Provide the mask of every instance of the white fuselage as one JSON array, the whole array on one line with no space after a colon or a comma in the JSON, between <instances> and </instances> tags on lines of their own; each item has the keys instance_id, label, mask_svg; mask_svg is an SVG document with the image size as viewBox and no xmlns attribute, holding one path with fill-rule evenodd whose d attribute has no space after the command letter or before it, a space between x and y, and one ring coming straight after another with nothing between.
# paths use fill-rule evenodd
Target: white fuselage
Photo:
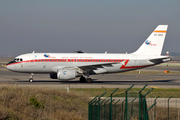
<instances>
[{"instance_id":1,"label":"white fuselage","mask_svg":"<svg viewBox=\"0 0 180 120\"><path fill-rule=\"evenodd\" d=\"M158 63L154 63L148 60L153 58L154 56L137 55L131 54L97 54L77 53L60 53L62 54L56 53L48 53L50 54L44 53L28 53L30 54L25 54L15 57L21 59L22 59L22 61L18 61L7 65L7 69L18 72L27 73L56 73L58 69L65 68L81 68L90 66L93 67L93 66L97 68L97 69L95 73L104 73L121 72L130 70L135 69L137 69L157 64L160 64ZM98 68L98 65L100 65L103 67Z\"/></svg>"}]
</instances>

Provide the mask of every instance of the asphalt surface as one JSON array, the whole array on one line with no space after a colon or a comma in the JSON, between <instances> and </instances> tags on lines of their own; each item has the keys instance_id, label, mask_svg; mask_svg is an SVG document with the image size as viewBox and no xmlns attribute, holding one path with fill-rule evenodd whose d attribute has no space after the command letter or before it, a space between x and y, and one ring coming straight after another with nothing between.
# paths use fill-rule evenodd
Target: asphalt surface
<instances>
[{"instance_id":1,"label":"asphalt surface","mask_svg":"<svg viewBox=\"0 0 180 120\"><path fill-rule=\"evenodd\" d=\"M55 87L61 87L65 88L67 87L80 88L78 87L85 88L98 88L105 87L110 88L119 87L124 87L126 88L133 84L137 87L141 87L146 84L153 87L170 88L180 88L180 67L168 66L154 66L148 68L140 69L140 71L157 71L163 74L139 74L138 71L134 74L121 73L115 74L114 74L94 75L90 77L93 79L93 83L80 83L78 78L68 81L62 81L54 79L51 79L48 74L40 74L34 75L34 81L33 83L29 83L29 74L12 72L3 67L0 67L0 84L14 84L30 86L36 85L34 86ZM166 70L166 71L177 72L174 74L165 74L162 72Z\"/></svg>"}]
</instances>

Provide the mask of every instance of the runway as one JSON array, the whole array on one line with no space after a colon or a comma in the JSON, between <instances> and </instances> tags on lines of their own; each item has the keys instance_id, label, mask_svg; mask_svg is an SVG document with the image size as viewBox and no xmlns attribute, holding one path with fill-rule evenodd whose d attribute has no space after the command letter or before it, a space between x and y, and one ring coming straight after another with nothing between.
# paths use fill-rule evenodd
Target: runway
<instances>
[{"instance_id":1,"label":"runway","mask_svg":"<svg viewBox=\"0 0 180 120\"><path fill-rule=\"evenodd\" d=\"M85 88L100 88L104 87L109 88L116 88L114 87L123 88L121 87L126 88L132 85L134 83L136 87L140 87L146 84L153 87L168 88L180 88L180 67L168 66L155 66L147 68L141 69L139 70L141 71L158 71L161 73L159 74L139 74L138 72L134 74L121 73L115 74L94 75L91 76L92 80L93 78L93 83L80 83L78 78L68 81L62 81L54 79L50 79L49 75L47 74L40 74L34 75L34 82L30 84L28 80L30 75L29 74L19 73L12 72L3 67L0 67L0 84L13 84L29 86L53 87L56 88L56 87L61 88L71 87L72 88L80 88L78 87ZM177 72L172 74L171 73L167 74L163 73L163 71L165 71L163 70Z\"/></svg>"}]
</instances>

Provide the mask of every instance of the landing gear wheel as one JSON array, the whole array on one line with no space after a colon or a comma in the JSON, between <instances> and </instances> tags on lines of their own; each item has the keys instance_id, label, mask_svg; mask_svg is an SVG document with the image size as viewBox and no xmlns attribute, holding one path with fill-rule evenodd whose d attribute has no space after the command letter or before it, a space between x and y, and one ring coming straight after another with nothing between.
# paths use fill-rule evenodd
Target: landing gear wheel
<instances>
[{"instance_id":1,"label":"landing gear wheel","mask_svg":"<svg viewBox=\"0 0 180 120\"><path fill-rule=\"evenodd\" d=\"M87 78L86 81L88 83L92 83L92 79L91 78Z\"/></svg>"},{"instance_id":2,"label":"landing gear wheel","mask_svg":"<svg viewBox=\"0 0 180 120\"><path fill-rule=\"evenodd\" d=\"M33 81L33 75L35 74L31 73L29 81L31 84Z\"/></svg>"},{"instance_id":3,"label":"landing gear wheel","mask_svg":"<svg viewBox=\"0 0 180 120\"><path fill-rule=\"evenodd\" d=\"M82 76L81 78L80 76L80 83L85 83L86 82L86 78Z\"/></svg>"},{"instance_id":4,"label":"landing gear wheel","mask_svg":"<svg viewBox=\"0 0 180 120\"><path fill-rule=\"evenodd\" d=\"M30 78L29 81L31 83L33 83L33 78Z\"/></svg>"}]
</instances>

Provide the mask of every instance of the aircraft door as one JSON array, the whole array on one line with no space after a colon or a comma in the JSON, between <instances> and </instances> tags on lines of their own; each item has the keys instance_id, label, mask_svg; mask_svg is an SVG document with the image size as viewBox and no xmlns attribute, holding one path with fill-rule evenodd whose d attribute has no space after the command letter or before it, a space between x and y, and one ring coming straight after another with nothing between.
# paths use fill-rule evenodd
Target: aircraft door
<instances>
[{"instance_id":1,"label":"aircraft door","mask_svg":"<svg viewBox=\"0 0 180 120\"><path fill-rule=\"evenodd\" d=\"M136 55L133 55L132 58L132 66L138 66L138 60Z\"/></svg>"},{"instance_id":2,"label":"aircraft door","mask_svg":"<svg viewBox=\"0 0 180 120\"><path fill-rule=\"evenodd\" d=\"M33 54L29 56L29 64L30 66L34 66L35 64L35 55Z\"/></svg>"}]
</instances>

